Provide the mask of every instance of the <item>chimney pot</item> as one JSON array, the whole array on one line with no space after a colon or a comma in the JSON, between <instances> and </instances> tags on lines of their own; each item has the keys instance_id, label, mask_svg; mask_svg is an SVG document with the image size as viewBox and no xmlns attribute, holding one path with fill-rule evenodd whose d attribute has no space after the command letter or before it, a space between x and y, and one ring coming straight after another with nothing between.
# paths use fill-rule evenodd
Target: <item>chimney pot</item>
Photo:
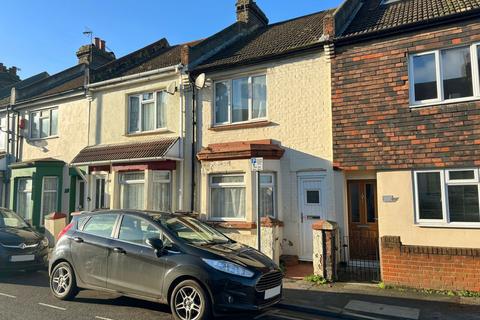
<instances>
[{"instance_id":1,"label":"chimney pot","mask_svg":"<svg viewBox=\"0 0 480 320\"><path fill-rule=\"evenodd\" d=\"M16 77L17 73L17 67L13 66L12 67L8 69L8 71L11 75L15 75Z\"/></svg>"},{"instance_id":2,"label":"chimney pot","mask_svg":"<svg viewBox=\"0 0 480 320\"><path fill-rule=\"evenodd\" d=\"M94 39L94 44L96 48L100 49L101 44L100 43L101 39L100 41L100 38L96 37Z\"/></svg>"},{"instance_id":3,"label":"chimney pot","mask_svg":"<svg viewBox=\"0 0 480 320\"><path fill-rule=\"evenodd\" d=\"M250 25L263 26L268 25L269 21L267 17L257 4L255 0L237 0L236 5L236 9L237 21L246 23Z\"/></svg>"},{"instance_id":4,"label":"chimney pot","mask_svg":"<svg viewBox=\"0 0 480 320\"><path fill-rule=\"evenodd\" d=\"M105 43L106 44L105 40L100 40L100 48L102 51L106 51L106 47Z\"/></svg>"}]
</instances>

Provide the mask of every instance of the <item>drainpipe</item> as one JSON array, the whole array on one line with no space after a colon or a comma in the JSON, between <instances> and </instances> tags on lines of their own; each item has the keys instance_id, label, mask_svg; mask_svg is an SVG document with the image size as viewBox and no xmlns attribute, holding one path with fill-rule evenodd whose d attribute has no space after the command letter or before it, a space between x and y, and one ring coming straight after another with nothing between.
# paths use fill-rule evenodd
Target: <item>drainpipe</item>
<instances>
[{"instance_id":1,"label":"drainpipe","mask_svg":"<svg viewBox=\"0 0 480 320\"><path fill-rule=\"evenodd\" d=\"M184 143L183 139L185 138L184 129L184 111L183 113L184 98L183 96L184 92L182 82L182 75L183 71L180 71L179 78L179 82L178 89L180 98L179 107L179 132L180 136L179 147L180 153L179 157L182 159L180 166L179 178L178 207L178 211L183 211L184 184L184 168L185 164L184 155L185 154L183 149L184 147Z\"/></svg>"},{"instance_id":2,"label":"drainpipe","mask_svg":"<svg viewBox=\"0 0 480 320\"><path fill-rule=\"evenodd\" d=\"M4 207L10 207L9 201L10 187L10 177L11 177L9 164L10 165L10 132L10 112L11 104L7 105L7 115L6 120L7 124L6 137L7 135L6 150L6 167L4 180L5 184L5 187L3 203Z\"/></svg>"},{"instance_id":3,"label":"drainpipe","mask_svg":"<svg viewBox=\"0 0 480 320\"><path fill-rule=\"evenodd\" d=\"M191 173L192 177L191 190L191 211L193 212L194 211L195 195L195 184L196 186L195 180L196 182L195 175L195 157L196 129L196 92L195 83L191 77L189 77L191 83L192 89L192 144L191 149L192 147L191 154Z\"/></svg>"}]
</instances>

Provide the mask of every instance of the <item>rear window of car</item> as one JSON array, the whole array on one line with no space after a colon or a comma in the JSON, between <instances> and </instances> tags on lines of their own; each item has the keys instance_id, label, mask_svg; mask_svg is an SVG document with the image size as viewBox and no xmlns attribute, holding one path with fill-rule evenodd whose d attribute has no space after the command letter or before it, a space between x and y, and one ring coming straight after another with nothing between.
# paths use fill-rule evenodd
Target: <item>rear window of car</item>
<instances>
[{"instance_id":1,"label":"rear window of car","mask_svg":"<svg viewBox=\"0 0 480 320\"><path fill-rule=\"evenodd\" d=\"M90 218L85 224L82 231L85 233L103 237L111 237L112 233L116 220L118 216L117 214L98 214L100 215L95 215Z\"/></svg>"}]
</instances>

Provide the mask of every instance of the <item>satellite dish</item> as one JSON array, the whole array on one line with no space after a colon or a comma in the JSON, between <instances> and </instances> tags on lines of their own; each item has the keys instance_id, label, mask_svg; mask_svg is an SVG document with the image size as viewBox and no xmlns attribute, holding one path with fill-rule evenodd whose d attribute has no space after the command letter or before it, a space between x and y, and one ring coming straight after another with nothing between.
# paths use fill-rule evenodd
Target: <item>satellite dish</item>
<instances>
[{"instance_id":1,"label":"satellite dish","mask_svg":"<svg viewBox=\"0 0 480 320\"><path fill-rule=\"evenodd\" d=\"M172 82L167 86L166 91L166 92L172 95L174 95L177 89L176 84L176 82Z\"/></svg>"},{"instance_id":2,"label":"satellite dish","mask_svg":"<svg viewBox=\"0 0 480 320\"><path fill-rule=\"evenodd\" d=\"M201 89L205 87L206 81L206 77L205 73L202 73L196 78L195 83L196 88Z\"/></svg>"}]
</instances>

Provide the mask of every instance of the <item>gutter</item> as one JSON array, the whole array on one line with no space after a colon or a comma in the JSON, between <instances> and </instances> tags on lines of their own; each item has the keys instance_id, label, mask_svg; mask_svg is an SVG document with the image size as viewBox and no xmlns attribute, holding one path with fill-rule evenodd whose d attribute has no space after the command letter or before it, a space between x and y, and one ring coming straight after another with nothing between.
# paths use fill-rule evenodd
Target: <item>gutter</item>
<instances>
[{"instance_id":1,"label":"gutter","mask_svg":"<svg viewBox=\"0 0 480 320\"><path fill-rule=\"evenodd\" d=\"M86 88L91 91L95 91L101 88L108 87L112 87L118 85L123 85L129 83L135 83L131 80L147 81L156 79L156 77L149 77L150 76L157 75L168 72L173 71L178 72L178 70L183 68L183 64L178 64L176 65L167 67L130 75L116 78L94 83L86 85ZM138 80L145 77L148 77L150 78Z\"/></svg>"},{"instance_id":2,"label":"gutter","mask_svg":"<svg viewBox=\"0 0 480 320\"><path fill-rule=\"evenodd\" d=\"M166 157L163 156L159 157L142 158L130 159L120 159L116 160L100 161L94 161L77 163L73 163L69 164L70 167L81 166L82 166L105 165L119 163L131 162L136 163L149 161L168 160L178 161L182 161L184 160L178 157Z\"/></svg>"}]
</instances>

